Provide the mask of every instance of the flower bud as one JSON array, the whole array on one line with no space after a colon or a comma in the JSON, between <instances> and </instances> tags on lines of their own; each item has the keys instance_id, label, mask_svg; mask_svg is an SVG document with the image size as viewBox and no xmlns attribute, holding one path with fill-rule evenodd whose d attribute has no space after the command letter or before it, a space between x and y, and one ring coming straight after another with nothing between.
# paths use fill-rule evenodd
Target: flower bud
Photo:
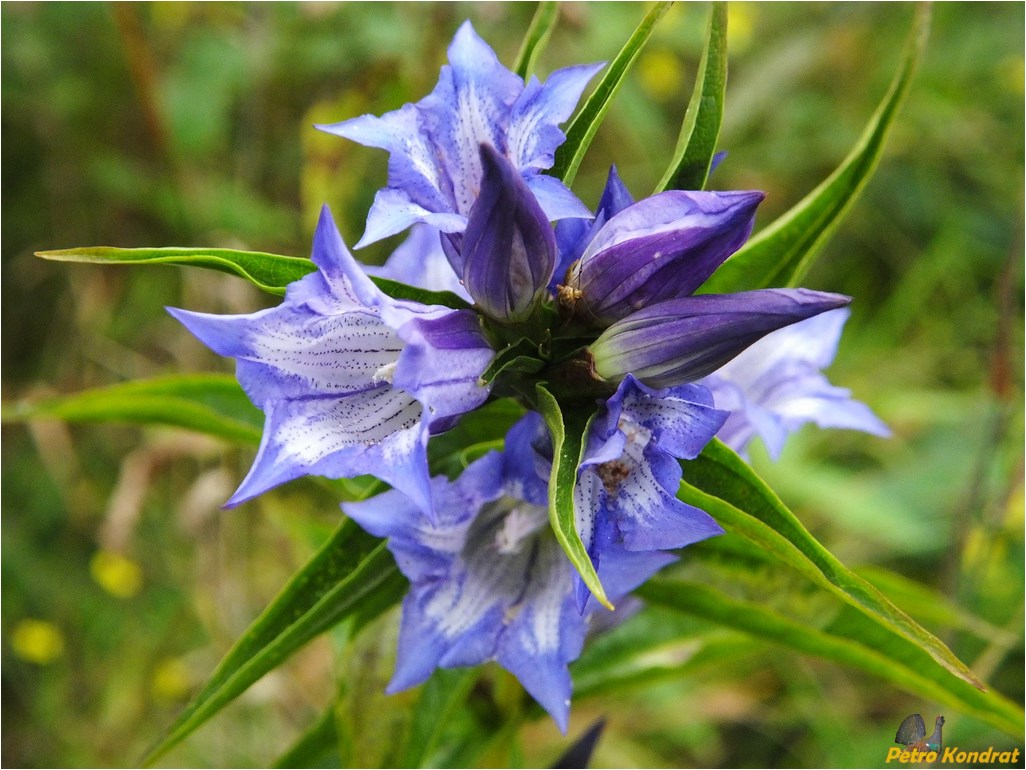
<instances>
[{"instance_id":1,"label":"flower bud","mask_svg":"<svg viewBox=\"0 0 1026 770\"><path fill-rule=\"evenodd\" d=\"M459 247L462 278L467 291L486 315L501 321L521 321L529 316L545 291L555 268L556 251L554 234L547 218L529 188L507 159L490 146L483 144L480 149L483 171L480 194L470 211L468 224Z\"/></svg>"},{"instance_id":2,"label":"flower bud","mask_svg":"<svg viewBox=\"0 0 1026 770\"><path fill-rule=\"evenodd\" d=\"M756 208L764 196L762 192L700 192L666 191L634 203L611 217L592 240L578 262L571 268L567 283L577 298L575 312L599 325L607 325L653 303L688 296L701 286L722 262L742 245L751 233Z\"/></svg>"},{"instance_id":3,"label":"flower bud","mask_svg":"<svg viewBox=\"0 0 1026 770\"><path fill-rule=\"evenodd\" d=\"M801 289L768 289L721 295L702 295L669 300L649 306L611 325L590 347L596 373L610 382L618 382L629 373L651 387L671 387L696 380L714 371L769 332L829 310L849 304L850 298L842 295Z\"/></svg>"}]
</instances>

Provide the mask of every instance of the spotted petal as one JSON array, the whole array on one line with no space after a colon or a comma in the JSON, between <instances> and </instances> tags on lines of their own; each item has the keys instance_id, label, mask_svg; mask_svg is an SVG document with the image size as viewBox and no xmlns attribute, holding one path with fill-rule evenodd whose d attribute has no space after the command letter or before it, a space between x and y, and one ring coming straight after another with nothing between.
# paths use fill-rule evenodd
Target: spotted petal
<instances>
[{"instance_id":1,"label":"spotted petal","mask_svg":"<svg viewBox=\"0 0 1026 770\"><path fill-rule=\"evenodd\" d=\"M488 394L478 381L491 355L483 338L446 334L473 321L473 313L390 299L376 287L352 259L325 207L316 232L312 257L319 270L289 286L281 306L247 315L219 316L172 309L168 310L214 351L238 359L237 375L244 390L266 416L264 435L252 469L228 504L238 504L281 483L308 474L341 477L372 473L407 493L425 513L431 511L426 454L429 423L480 403ZM442 356L453 362L444 384L428 372L417 373L418 360L433 360L431 348L436 342L445 346ZM412 384L408 391L393 385L393 378ZM471 348L456 350L459 341L467 341Z\"/></svg>"},{"instance_id":2,"label":"spotted petal","mask_svg":"<svg viewBox=\"0 0 1026 770\"><path fill-rule=\"evenodd\" d=\"M410 593L404 603L395 675L388 689L393 692L423 682L435 667L467 666L495 660L512 672L566 731L571 685L567 665L580 654L587 622L576 609L572 594L573 569L548 526L545 482L535 469L533 443L541 423L534 414L521 421L509 433L506 454L490 453L471 464L454 483L438 476L431 484L438 519L433 527L417 515L416 507L395 490L361 503L344 503L344 510L375 535L385 536L401 570L411 581Z\"/></svg>"}]
</instances>

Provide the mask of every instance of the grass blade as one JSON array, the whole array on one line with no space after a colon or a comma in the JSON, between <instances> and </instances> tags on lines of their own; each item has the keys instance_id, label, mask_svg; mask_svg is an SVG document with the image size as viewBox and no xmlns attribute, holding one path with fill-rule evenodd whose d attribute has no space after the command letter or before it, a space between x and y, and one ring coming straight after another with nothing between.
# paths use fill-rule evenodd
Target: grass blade
<instances>
[{"instance_id":1,"label":"grass blade","mask_svg":"<svg viewBox=\"0 0 1026 770\"><path fill-rule=\"evenodd\" d=\"M245 278L263 291L282 297L288 285L317 269L311 259L266 253L219 249L181 248L172 247L149 248L82 247L62 250L36 252L36 256L50 260L84 263L121 265L165 265L208 268ZM469 304L453 292L425 290L386 278L371 276L371 280L386 294L397 299L403 299L455 308L467 308Z\"/></svg>"},{"instance_id":2,"label":"grass blade","mask_svg":"<svg viewBox=\"0 0 1026 770\"><path fill-rule=\"evenodd\" d=\"M277 295L283 295L288 284L315 270L315 266L310 259L265 253L224 249L180 248L172 247L148 248L82 247L62 250L36 252L36 256L50 260L86 263L109 264L163 264L181 266L198 266L236 275L246 279L262 290Z\"/></svg>"},{"instance_id":3,"label":"grass blade","mask_svg":"<svg viewBox=\"0 0 1026 770\"><path fill-rule=\"evenodd\" d=\"M819 629L753 603L734 599L726 594L699 583L677 580L652 580L635 592L649 603L688 613L730 628L741 630L755 637L860 669L890 682L913 694L939 702L981 719L1014 736L1021 734L1023 714L1011 701L995 693L981 691L937 664L918 647L905 639L872 622L870 618L853 611L846 615L848 625L835 623L826 629Z\"/></svg>"},{"instance_id":4,"label":"grass blade","mask_svg":"<svg viewBox=\"0 0 1026 770\"><path fill-rule=\"evenodd\" d=\"M549 0L544 0L539 3L517 56L513 71L526 81L533 72L537 58L548 42L559 14L559 3Z\"/></svg>"},{"instance_id":5,"label":"grass blade","mask_svg":"<svg viewBox=\"0 0 1026 770\"><path fill-rule=\"evenodd\" d=\"M706 44L699 67L693 92L687 108L672 160L653 193L657 193L667 189L704 190L715 151L723 113L724 95L727 78L727 3L718 0L712 4L708 27Z\"/></svg>"},{"instance_id":6,"label":"grass blade","mask_svg":"<svg viewBox=\"0 0 1026 770\"><path fill-rule=\"evenodd\" d=\"M782 286L796 286L806 274L818 252L854 203L871 176L880 158L890 128L909 91L917 65L924 51L929 28L930 12L928 5L919 5L916 10L913 27L896 74L885 97L870 120L852 151L832 174L790 210L756 235L718 269L702 288L703 292L722 293Z\"/></svg>"},{"instance_id":7,"label":"grass blade","mask_svg":"<svg viewBox=\"0 0 1026 770\"><path fill-rule=\"evenodd\" d=\"M228 375L204 374L200 375L175 375L123 383L56 397L4 405L1 418L5 423L41 418L54 418L72 422L116 422L146 425L165 425L184 428L225 439L240 444L259 444L264 418L262 413L252 405L234 378Z\"/></svg>"},{"instance_id":8,"label":"grass blade","mask_svg":"<svg viewBox=\"0 0 1026 770\"><path fill-rule=\"evenodd\" d=\"M365 622L398 601L406 585L383 542L368 535L347 519L236 642L203 688L144 759L143 764L150 765L221 710L225 706L314 637L351 616L358 622Z\"/></svg>"},{"instance_id":9,"label":"grass blade","mask_svg":"<svg viewBox=\"0 0 1026 770\"><path fill-rule=\"evenodd\" d=\"M897 607L868 582L847 568L816 540L793 514L752 470L733 452L715 438L697 460L683 462L684 474L680 495L681 499L708 512L727 530L741 535L874 620L926 651L935 661L956 676L982 690L983 685L946 645Z\"/></svg>"},{"instance_id":10,"label":"grass blade","mask_svg":"<svg viewBox=\"0 0 1026 770\"><path fill-rule=\"evenodd\" d=\"M670 8L672 2L659 2L650 10L610 65L597 86L566 131L566 140L556 152L555 162L550 174L562 180L567 186L571 185L586 152L626 75L650 37L656 24Z\"/></svg>"}]
</instances>

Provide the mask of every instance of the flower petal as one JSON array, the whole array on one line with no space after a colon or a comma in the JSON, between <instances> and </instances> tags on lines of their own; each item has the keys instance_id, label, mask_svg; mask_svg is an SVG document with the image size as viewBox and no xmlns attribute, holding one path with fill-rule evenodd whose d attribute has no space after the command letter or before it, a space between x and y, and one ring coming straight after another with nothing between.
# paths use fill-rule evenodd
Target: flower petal
<instances>
[{"instance_id":1,"label":"flower petal","mask_svg":"<svg viewBox=\"0 0 1026 770\"><path fill-rule=\"evenodd\" d=\"M478 147L487 143L501 152L506 150L505 138L509 125L511 106L524 88L521 79L502 65L491 48L479 37L468 20L458 30L448 50L449 65L443 66L436 86L430 95L418 103L423 122L448 177L455 212L467 216L477 196L483 169Z\"/></svg>"},{"instance_id":2,"label":"flower petal","mask_svg":"<svg viewBox=\"0 0 1026 770\"><path fill-rule=\"evenodd\" d=\"M405 191L390 186L377 192L368 216L365 232L355 247L360 248L389 236L397 234L413 224L422 223L429 225L443 232L462 232L466 225L466 216L446 211L434 212L414 202Z\"/></svg>"},{"instance_id":3,"label":"flower petal","mask_svg":"<svg viewBox=\"0 0 1026 770\"><path fill-rule=\"evenodd\" d=\"M421 423L422 407L412 396L384 385L342 397L332 396L270 401L260 405L267 415L262 442L253 467L227 505L237 505L277 485L304 475L321 475L336 478L373 473L410 496L424 511L431 510L426 455L427 429Z\"/></svg>"},{"instance_id":4,"label":"flower petal","mask_svg":"<svg viewBox=\"0 0 1026 770\"><path fill-rule=\"evenodd\" d=\"M559 179L542 174L538 174L526 177L526 184L531 191L548 221L556 221L568 218L591 219L591 214L587 208Z\"/></svg>"},{"instance_id":5,"label":"flower petal","mask_svg":"<svg viewBox=\"0 0 1026 770\"><path fill-rule=\"evenodd\" d=\"M573 571L557 542L550 537L540 543L535 554L526 591L518 606L514 608L515 614L499 641L496 660L517 677L523 686L552 716L560 730L566 733L572 686L567 664L580 656L587 624L577 611L570 591Z\"/></svg>"},{"instance_id":6,"label":"flower petal","mask_svg":"<svg viewBox=\"0 0 1026 770\"><path fill-rule=\"evenodd\" d=\"M469 412L484 402L490 391L490 385L480 385L480 378L495 355L481 329L479 318L475 312L468 311L455 311L440 317L415 319L399 328L399 332L406 344L399 358L392 385L408 392L424 405L432 421Z\"/></svg>"},{"instance_id":7,"label":"flower petal","mask_svg":"<svg viewBox=\"0 0 1026 770\"><path fill-rule=\"evenodd\" d=\"M615 164L610 169L605 186L594 217L588 220L577 218L563 218L556 222L555 229L557 244L558 261L553 281L550 285L550 291L556 291L556 283L565 283L569 281L568 270L575 261L579 259L592 240L609 218L633 202L631 195L619 177Z\"/></svg>"},{"instance_id":8,"label":"flower petal","mask_svg":"<svg viewBox=\"0 0 1026 770\"><path fill-rule=\"evenodd\" d=\"M432 291L450 291L470 302L470 298L450 264L441 246L439 231L431 226L420 224L414 224L407 239L395 250L382 266L364 266L365 272Z\"/></svg>"},{"instance_id":9,"label":"flower petal","mask_svg":"<svg viewBox=\"0 0 1026 770\"><path fill-rule=\"evenodd\" d=\"M653 440L660 449L679 459L695 459L727 420L727 412L713 408L713 396L704 386L692 384L662 389L652 389L628 374L612 397L607 400L607 433L623 433L627 424L639 425L651 432Z\"/></svg>"},{"instance_id":10,"label":"flower petal","mask_svg":"<svg viewBox=\"0 0 1026 770\"><path fill-rule=\"evenodd\" d=\"M814 422L821 427L849 428L883 436L891 434L886 426L863 404L852 399L849 390L832 385L820 371L832 362L843 326L850 313L846 308L830 311L769 334L702 381L714 392L717 405L732 412L719 435L724 442L743 455L749 441L756 435L761 437L771 457L778 457L789 434L808 422Z\"/></svg>"},{"instance_id":11,"label":"flower petal","mask_svg":"<svg viewBox=\"0 0 1026 770\"><path fill-rule=\"evenodd\" d=\"M508 153L515 166L522 169L546 170L552 166L556 149L565 141L565 134L557 127L569 118L575 109L586 86L596 73L604 67L602 63L563 68L552 73L543 86L536 78L532 78L513 106L508 138Z\"/></svg>"},{"instance_id":12,"label":"flower petal","mask_svg":"<svg viewBox=\"0 0 1026 770\"><path fill-rule=\"evenodd\" d=\"M446 181L439 169L432 144L423 130L421 113L414 105L409 104L379 117L369 114L330 125L317 125L319 129L357 142L366 146L380 148L389 152L389 186L403 191L410 201L430 211L448 211L452 203L444 192Z\"/></svg>"}]
</instances>

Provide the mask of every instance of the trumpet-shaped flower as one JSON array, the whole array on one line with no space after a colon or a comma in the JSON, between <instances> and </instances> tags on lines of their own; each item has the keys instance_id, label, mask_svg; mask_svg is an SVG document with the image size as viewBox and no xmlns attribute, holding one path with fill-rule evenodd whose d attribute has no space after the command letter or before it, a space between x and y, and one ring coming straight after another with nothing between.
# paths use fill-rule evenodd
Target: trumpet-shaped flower
<instances>
[{"instance_id":1,"label":"trumpet-shaped flower","mask_svg":"<svg viewBox=\"0 0 1026 770\"><path fill-rule=\"evenodd\" d=\"M825 428L848 428L882 436L890 435L889 429L867 406L853 399L850 390L832 385L820 371L832 363L843 328L851 311L844 308L830 311L769 334L700 382L711 390L717 407L730 411L730 415L717 437L743 455L751 440L759 435L773 459L779 457L787 436L809 421Z\"/></svg>"},{"instance_id":2,"label":"trumpet-shaped flower","mask_svg":"<svg viewBox=\"0 0 1026 770\"><path fill-rule=\"evenodd\" d=\"M546 432L539 416L531 412L509 431L504 453L491 452L470 465L454 483L440 476L432 480L437 522L430 524L408 498L394 490L363 502L343 504L344 510L372 534L389 538L389 548L411 585L403 606L395 675L387 688L392 693L425 681L436 667L470 666L494 659L513 674L566 732L572 683L566 666L579 655L591 617L579 611L574 596L574 570L549 527L546 502L549 461L545 459ZM675 557L652 551L608 559L599 575L614 602Z\"/></svg>"},{"instance_id":3,"label":"trumpet-shaped flower","mask_svg":"<svg viewBox=\"0 0 1026 770\"><path fill-rule=\"evenodd\" d=\"M553 164L555 150L566 138L558 126L570 117L587 83L603 65L579 65L553 72L543 85L534 77L527 83L500 63L493 50L476 34L468 20L458 30L448 50L448 64L442 67L436 88L426 98L379 117L367 115L318 128L366 145L390 152L388 186L377 193L359 247L401 231L416 222L425 222L447 233L463 232L480 188L483 169L478 147L488 144L508 159L532 190L550 220L576 216L589 217L589 213L559 180L539 173Z\"/></svg>"},{"instance_id":4,"label":"trumpet-shaped flower","mask_svg":"<svg viewBox=\"0 0 1026 770\"><path fill-rule=\"evenodd\" d=\"M650 388L628 374L594 420L580 468L574 503L577 529L599 573L631 556L680 548L724 532L707 513L676 499L682 475L679 459L694 459L722 426L728 414L712 407L712 395L703 386L691 385L660 389ZM590 592L577 577L575 594L580 608L587 608Z\"/></svg>"},{"instance_id":5,"label":"trumpet-shaped flower","mask_svg":"<svg viewBox=\"0 0 1026 770\"><path fill-rule=\"evenodd\" d=\"M361 270L346 248L325 206L315 233L312 258L318 269L289 286L282 305L247 315L223 316L169 309L193 334L219 354L237 358L237 377L248 396L266 415L264 433L253 467L228 504L239 504L283 482L308 474L341 477L372 473L407 493L425 513L430 511L426 447L430 428L441 428L484 401L489 391L478 380L493 356L474 312L394 300L381 292Z\"/></svg>"}]
</instances>

